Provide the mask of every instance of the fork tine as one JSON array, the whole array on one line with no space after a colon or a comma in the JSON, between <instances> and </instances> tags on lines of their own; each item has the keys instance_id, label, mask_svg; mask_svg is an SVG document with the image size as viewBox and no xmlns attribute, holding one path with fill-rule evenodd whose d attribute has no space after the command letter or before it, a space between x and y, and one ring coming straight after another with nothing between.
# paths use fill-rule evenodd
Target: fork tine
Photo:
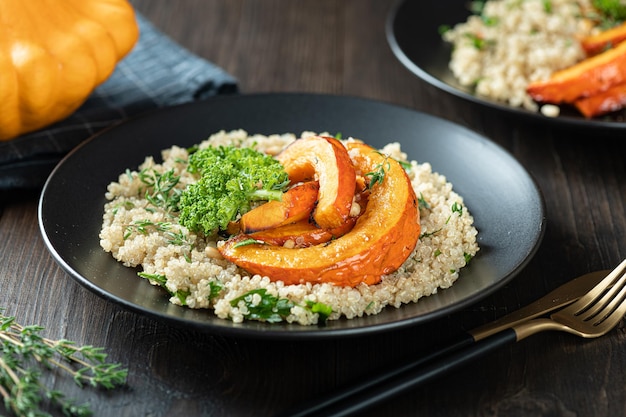
<instances>
[{"instance_id":1,"label":"fork tine","mask_svg":"<svg viewBox=\"0 0 626 417\"><path fill-rule=\"evenodd\" d=\"M626 286L623 284L626 283L626 273L624 273L616 285L620 285L621 289L617 295L600 311L593 317L588 318L593 320L593 325L596 326L602 325L611 327L622 319L626 313L626 304L625 300L626 296Z\"/></svg>"},{"instance_id":2,"label":"fork tine","mask_svg":"<svg viewBox=\"0 0 626 417\"><path fill-rule=\"evenodd\" d=\"M587 320L596 315L599 310L618 292L623 284L624 276L626 269L626 259L605 278L583 297L570 307L576 310L575 314Z\"/></svg>"}]
</instances>

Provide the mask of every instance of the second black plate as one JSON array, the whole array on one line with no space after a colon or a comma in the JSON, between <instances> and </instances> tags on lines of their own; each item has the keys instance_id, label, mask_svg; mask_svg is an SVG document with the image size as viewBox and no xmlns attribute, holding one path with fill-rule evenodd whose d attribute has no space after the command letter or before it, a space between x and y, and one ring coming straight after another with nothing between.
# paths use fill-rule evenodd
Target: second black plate
<instances>
[{"instance_id":1,"label":"second black plate","mask_svg":"<svg viewBox=\"0 0 626 417\"><path fill-rule=\"evenodd\" d=\"M563 108L559 117L547 117L538 112L510 106L487 98L475 95L470 88L460 85L448 67L452 49L450 44L442 40L439 29L443 25L451 26L466 21L470 11L466 0L423 1L419 0L399 0L388 16L386 31L387 39L394 54L404 66L424 81L444 91L479 105L502 111L516 116L566 127L579 127L608 130L626 129L626 111L596 119L587 119L572 109Z\"/></svg>"}]
</instances>

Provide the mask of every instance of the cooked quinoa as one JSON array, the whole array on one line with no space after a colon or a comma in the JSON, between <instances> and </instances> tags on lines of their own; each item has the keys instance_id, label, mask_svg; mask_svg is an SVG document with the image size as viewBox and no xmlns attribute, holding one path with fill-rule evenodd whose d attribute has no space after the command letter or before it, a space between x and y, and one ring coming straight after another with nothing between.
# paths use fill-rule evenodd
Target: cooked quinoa
<instances>
[{"instance_id":1,"label":"cooked quinoa","mask_svg":"<svg viewBox=\"0 0 626 417\"><path fill-rule=\"evenodd\" d=\"M216 238L206 238L190 232L177 222L177 214L155 206L146 197L146 183L141 178L141 172L156 172L162 174L171 170L175 176L181 176L176 188L183 188L198 179L186 171L188 155L187 149L175 146L162 152L162 162L158 162L152 157L147 157L137 170L121 173L117 181L110 184L107 189L100 240L101 247L128 268L140 266L150 283L164 285L171 295L170 302L196 309L210 309L220 318L240 322L249 317L249 305L242 301L233 306L231 301L253 290L264 289L275 298L289 300L293 305L284 321L308 325L318 323L319 315L307 306L313 303L321 303L333 309L327 320L347 319L380 313L387 306L399 307L435 293L441 288L448 288L458 279L459 271L479 250L476 239L477 233L472 217L460 196L453 191L452 186L444 176L433 172L429 164L410 161L410 177L417 196L420 200L421 236L412 254L396 272L383 277L379 284L370 286L361 284L353 288L336 286L328 283L287 285L280 281L272 282L269 278L250 274L222 258L217 248ZM228 132L219 132L199 144L200 148L220 145L249 147L274 155L297 137L293 134L251 135L242 130ZM398 143L390 143L380 151L400 161L408 161ZM261 301L261 295L255 295L250 302L254 304ZM306 131L300 137L314 134Z\"/></svg>"},{"instance_id":2,"label":"cooked quinoa","mask_svg":"<svg viewBox=\"0 0 626 417\"><path fill-rule=\"evenodd\" d=\"M539 107L526 92L528 83L549 79L553 72L571 66L586 57L579 40L595 31L593 22L585 17L592 9L590 0L490 0L485 2L482 15L471 15L466 22L460 23L444 33L443 39L454 44L449 68L461 85L474 88L476 94L514 106L536 111ZM554 116L554 106L547 106L546 115Z\"/></svg>"}]
</instances>

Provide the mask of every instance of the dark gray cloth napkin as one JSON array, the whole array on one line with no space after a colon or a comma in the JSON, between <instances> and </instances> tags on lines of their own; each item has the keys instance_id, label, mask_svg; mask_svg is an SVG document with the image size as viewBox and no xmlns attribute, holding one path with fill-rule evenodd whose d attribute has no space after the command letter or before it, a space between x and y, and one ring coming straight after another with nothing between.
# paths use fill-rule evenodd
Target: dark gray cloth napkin
<instances>
[{"instance_id":1,"label":"dark gray cloth napkin","mask_svg":"<svg viewBox=\"0 0 626 417\"><path fill-rule=\"evenodd\" d=\"M237 81L222 69L186 50L159 31L141 15L136 14L140 30L139 40L129 55L119 62L114 72L108 80L97 88L77 111L66 119L41 130L0 143L0 190L36 188L42 186L48 175L63 156L80 143L99 131L134 115L150 110L197 100L220 94L233 94L238 92Z\"/></svg>"}]
</instances>

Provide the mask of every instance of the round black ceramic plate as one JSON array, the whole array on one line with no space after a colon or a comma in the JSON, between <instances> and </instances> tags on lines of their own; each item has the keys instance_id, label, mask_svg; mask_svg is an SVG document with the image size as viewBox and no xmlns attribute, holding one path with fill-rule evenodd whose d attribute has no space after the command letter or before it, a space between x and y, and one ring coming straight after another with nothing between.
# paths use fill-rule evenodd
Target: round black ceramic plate
<instances>
[{"instance_id":1,"label":"round black ceramic plate","mask_svg":"<svg viewBox=\"0 0 626 417\"><path fill-rule=\"evenodd\" d=\"M562 107L559 117L547 117L538 112L510 106L487 98L475 95L470 88L460 85L448 67L452 49L450 44L442 40L439 30L441 26L453 26L458 23L466 21L470 13L468 6L470 2L466 0L446 0L434 1L412 0L399 0L392 9L388 17L386 31L388 41L392 50L401 63L417 76L435 87L479 105L499 110L518 116L569 127L577 127L611 129L626 129L626 110L596 119L586 119L572 108Z\"/></svg>"},{"instance_id":2,"label":"round black ceramic plate","mask_svg":"<svg viewBox=\"0 0 626 417\"><path fill-rule=\"evenodd\" d=\"M365 99L320 95L294 94L270 94L221 97L162 110L129 121L96 135L69 154L55 169L47 181L42 193L39 206L40 229L46 244L56 261L77 281L98 295L137 312L191 327L257 337L317 337L340 336L382 331L432 320L475 302L491 293L514 277L526 264L536 251L544 232L544 203L535 182L512 156L493 142L459 125L401 107ZM480 252L462 272L457 283L450 288L400 308L389 308L377 315L329 322L326 326L307 326L253 322L238 324L216 318L211 311L190 309L169 304L165 291L136 276L137 271L123 266L100 248L98 235L100 230L107 185L127 168L135 169L148 154L160 159L160 150L176 145L187 147L203 140L216 131L240 129L262 134L310 131L341 132L344 137L353 136L375 146L398 140L411 159L431 163L434 171L444 174L464 200L475 219L479 234Z\"/></svg>"}]
</instances>

